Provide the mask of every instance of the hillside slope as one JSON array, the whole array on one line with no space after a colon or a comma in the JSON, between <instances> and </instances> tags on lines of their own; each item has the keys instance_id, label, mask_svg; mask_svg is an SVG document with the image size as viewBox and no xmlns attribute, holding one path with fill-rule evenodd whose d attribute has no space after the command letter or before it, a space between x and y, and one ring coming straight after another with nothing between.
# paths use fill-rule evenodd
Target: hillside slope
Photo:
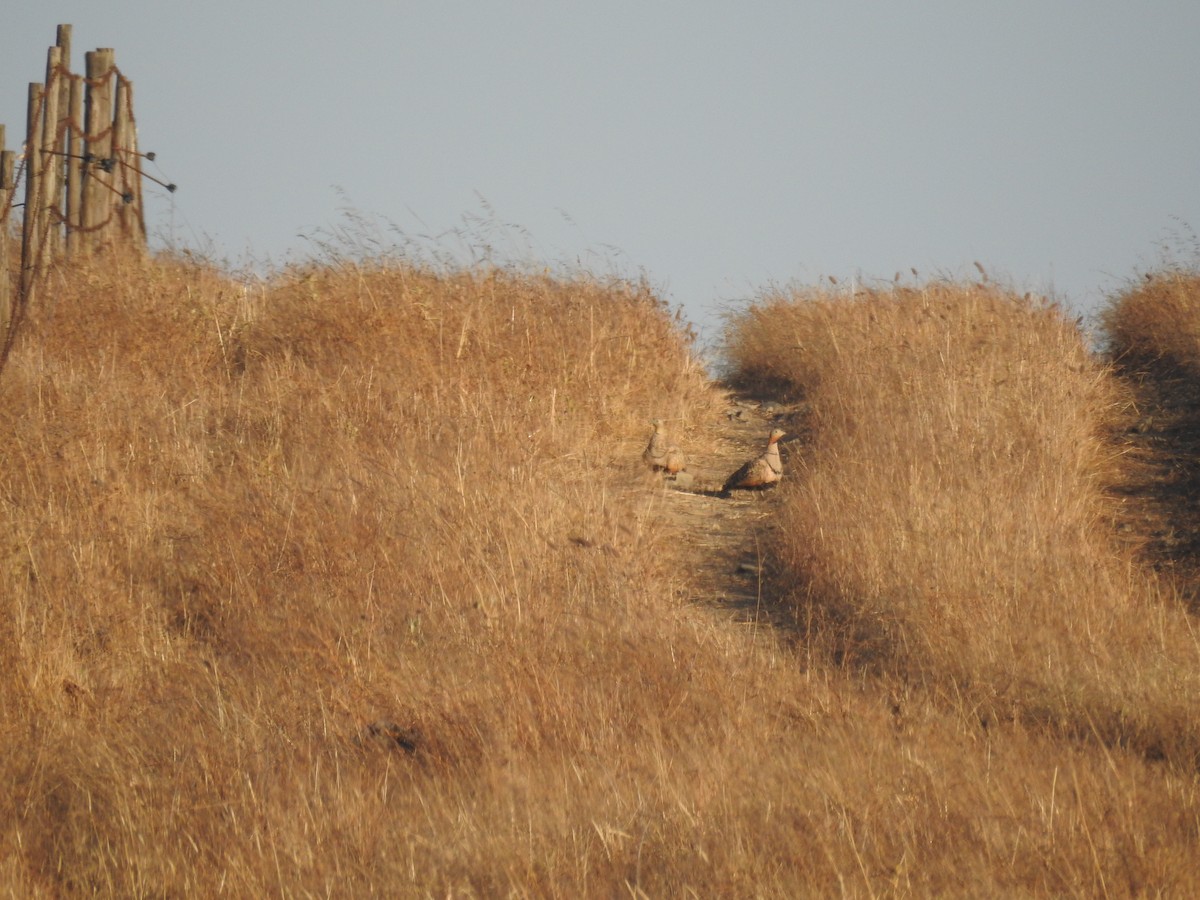
<instances>
[{"instance_id":1,"label":"hillside slope","mask_svg":"<svg viewBox=\"0 0 1200 900\"><path fill-rule=\"evenodd\" d=\"M645 285L497 271L431 272L388 260L304 266L250 289L207 265L163 260L58 273L52 300L34 312L0 380L0 772L12 789L0 798L0 880L19 896L308 895L470 896L1189 895L1196 893L1195 661L1174 595L1115 537L1122 514L1105 491L1125 484L1124 394L1060 314L990 291L930 288L904 297L763 297L732 332L738 365L730 387L707 380L680 321ZM715 497L711 491L779 425L788 431L783 484L760 496ZM691 486L649 472L640 458L653 418L665 419L690 459Z\"/></svg>"}]
</instances>

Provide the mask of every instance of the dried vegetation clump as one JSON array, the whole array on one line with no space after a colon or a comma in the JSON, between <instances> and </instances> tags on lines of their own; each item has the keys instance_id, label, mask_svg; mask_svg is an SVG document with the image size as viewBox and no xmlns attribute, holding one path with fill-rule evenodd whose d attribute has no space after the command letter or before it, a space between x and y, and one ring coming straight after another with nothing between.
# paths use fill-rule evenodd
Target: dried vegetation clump
<instances>
[{"instance_id":1,"label":"dried vegetation clump","mask_svg":"<svg viewBox=\"0 0 1200 900\"><path fill-rule=\"evenodd\" d=\"M1167 268L1149 273L1114 296L1101 312L1101 319L1108 342L1108 349L1117 364L1130 371L1155 372L1164 375L1200 376L1200 272L1179 268Z\"/></svg>"}]
</instances>

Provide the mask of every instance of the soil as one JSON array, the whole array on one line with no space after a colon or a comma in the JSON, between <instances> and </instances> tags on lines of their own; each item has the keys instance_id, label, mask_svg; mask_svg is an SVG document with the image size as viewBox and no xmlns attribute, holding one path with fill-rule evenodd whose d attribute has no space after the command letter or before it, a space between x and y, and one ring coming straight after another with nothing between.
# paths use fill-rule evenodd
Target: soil
<instances>
[{"instance_id":1,"label":"soil","mask_svg":"<svg viewBox=\"0 0 1200 900\"><path fill-rule=\"evenodd\" d=\"M764 452L771 429L781 427L786 433L780 444L785 482L800 463L807 434L807 407L726 389L722 414L704 437L705 456L699 460L690 452L687 473L678 480L663 478L663 526L678 532L673 545L687 553L678 569L682 573L684 601L724 611L738 622L783 624L790 616L780 605L776 588L773 531L778 527L779 495L775 487L757 491L734 491L723 497L720 489L726 478L743 464Z\"/></svg>"},{"instance_id":2,"label":"soil","mask_svg":"<svg viewBox=\"0 0 1200 900\"><path fill-rule=\"evenodd\" d=\"M1200 375L1174 366L1152 366L1120 374L1132 391L1136 415L1126 433L1118 438L1127 460L1128 481L1111 489L1120 505L1116 526L1119 536L1135 545L1137 559L1169 580L1193 612L1200 612Z\"/></svg>"}]
</instances>

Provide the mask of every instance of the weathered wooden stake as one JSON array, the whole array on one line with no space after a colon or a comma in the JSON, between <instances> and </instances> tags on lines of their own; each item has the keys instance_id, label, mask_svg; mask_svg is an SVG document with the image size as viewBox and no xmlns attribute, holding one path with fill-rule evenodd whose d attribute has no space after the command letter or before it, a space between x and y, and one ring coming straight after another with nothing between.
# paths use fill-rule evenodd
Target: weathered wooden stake
<instances>
[{"instance_id":1,"label":"weathered wooden stake","mask_svg":"<svg viewBox=\"0 0 1200 900\"><path fill-rule=\"evenodd\" d=\"M58 120L56 124L55 149L59 154L52 159L56 174L55 212L52 228L55 235L54 258L61 256L64 248L67 198L67 167L69 161L65 155L69 150L70 134L73 129L71 103L72 83L76 80L70 76L71 60L71 43L72 25L59 23L56 34L56 45L59 49L57 73L58 96L57 100ZM51 84L49 73L46 84Z\"/></svg>"},{"instance_id":2,"label":"weathered wooden stake","mask_svg":"<svg viewBox=\"0 0 1200 900\"><path fill-rule=\"evenodd\" d=\"M11 338L10 325L30 301L48 266L64 253L81 257L118 242L126 249L145 250L146 232L142 198L142 175L133 108L133 84L116 72L112 48L100 48L86 54L86 79L70 73L71 25L58 25L57 44L48 50L45 83L30 83L22 169L25 180L19 263L13 242L16 154L5 148L5 127L0 124L0 342Z\"/></svg>"},{"instance_id":3,"label":"weathered wooden stake","mask_svg":"<svg viewBox=\"0 0 1200 900\"><path fill-rule=\"evenodd\" d=\"M85 145L83 135L85 85L81 79L73 77L70 81L69 110L70 123L68 132L67 151L65 213L67 255L73 257L79 253L82 240L80 229L83 223L82 205L84 172L82 160Z\"/></svg>"},{"instance_id":4,"label":"weathered wooden stake","mask_svg":"<svg viewBox=\"0 0 1200 900\"><path fill-rule=\"evenodd\" d=\"M144 208L142 158L139 149L136 122L133 113L133 82L126 82L128 86L127 98L130 127L129 132L128 152L131 166L126 170L131 181L130 190L133 196L133 206L135 213L135 228L134 239L139 250L144 251L147 245L147 237Z\"/></svg>"},{"instance_id":5,"label":"weathered wooden stake","mask_svg":"<svg viewBox=\"0 0 1200 900\"><path fill-rule=\"evenodd\" d=\"M27 304L31 298L35 281L34 266L38 251L38 211L41 206L40 190L42 186L40 142L41 136L41 115L45 85L38 83L30 83L28 88L27 133L25 148L25 203L23 217L20 288L19 293L20 302Z\"/></svg>"},{"instance_id":6,"label":"weathered wooden stake","mask_svg":"<svg viewBox=\"0 0 1200 900\"><path fill-rule=\"evenodd\" d=\"M136 186L140 181L139 159L136 154L136 141L132 107L132 83L118 74L113 129L114 186L119 195L115 197L120 239L131 247L141 247L144 243L144 231L139 222L140 217Z\"/></svg>"},{"instance_id":7,"label":"weathered wooden stake","mask_svg":"<svg viewBox=\"0 0 1200 900\"><path fill-rule=\"evenodd\" d=\"M113 110L111 80L114 52L111 48L100 48L86 54L86 71L88 86L85 102L87 154L92 159L85 168L83 204L84 222L84 246L94 251L109 241L108 226L114 207L112 167L112 137Z\"/></svg>"},{"instance_id":8,"label":"weathered wooden stake","mask_svg":"<svg viewBox=\"0 0 1200 900\"><path fill-rule=\"evenodd\" d=\"M72 26L68 24L57 25L56 44L60 49L61 53L60 62L64 76L70 72L71 66L71 46ZM70 103L71 83L74 79L64 77L60 82L59 110L64 117L69 116Z\"/></svg>"},{"instance_id":9,"label":"weathered wooden stake","mask_svg":"<svg viewBox=\"0 0 1200 900\"><path fill-rule=\"evenodd\" d=\"M10 214L13 188L14 164L14 153L5 148L5 126L0 123L0 336L6 332L11 316L11 274L9 260Z\"/></svg>"},{"instance_id":10,"label":"weathered wooden stake","mask_svg":"<svg viewBox=\"0 0 1200 900\"><path fill-rule=\"evenodd\" d=\"M38 237L38 251L35 263L35 273L40 273L58 254L61 242L60 227L60 191L63 169L62 165L59 103L62 81L60 70L62 49L57 46L48 48L41 139L39 148L41 177L44 183L40 191L41 202L36 210Z\"/></svg>"}]
</instances>

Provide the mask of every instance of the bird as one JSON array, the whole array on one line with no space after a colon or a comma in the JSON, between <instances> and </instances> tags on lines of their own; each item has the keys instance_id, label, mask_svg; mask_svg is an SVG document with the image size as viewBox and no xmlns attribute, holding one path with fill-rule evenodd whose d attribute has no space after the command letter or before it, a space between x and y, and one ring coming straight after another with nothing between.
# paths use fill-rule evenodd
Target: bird
<instances>
[{"instance_id":1,"label":"bird","mask_svg":"<svg viewBox=\"0 0 1200 900\"><path fill-rule=\"evenodd\" d=\"M391 721L382 720L370 723L353 739L357 745L365 748L373 744L390 750L401 749L411 754L416 752L421 746L422 736L419 729L401 726Z\"/></svg>"},{"instance_id":2,"label":"bird","mask_svg":"<svg viewBox=\"0 0 1200 900\"><path fill-rule=\"evenodd\" d=\"M671 444L662 419L654 419L651 423L654 429L649 442L641 457L652 470L665 472L671 475L676 475L686 468L686 460L684 455L678 447Z\"/></svg>"},{"instance_id":3,"label":"bird","mask_svg":"<svg viewBox=\"0 0 1200 900\"><path fill-rule=\"evenodd\" d=\"M749 490L762 490L771 486L779 481L783 473L783 468L777 442L786 434L782 429L774 428L770 433L766 450L758 457L746 463L728 477L721 490L722 496L728 497L731 491L736 489Z\"/></svg>"}]
</instances>

